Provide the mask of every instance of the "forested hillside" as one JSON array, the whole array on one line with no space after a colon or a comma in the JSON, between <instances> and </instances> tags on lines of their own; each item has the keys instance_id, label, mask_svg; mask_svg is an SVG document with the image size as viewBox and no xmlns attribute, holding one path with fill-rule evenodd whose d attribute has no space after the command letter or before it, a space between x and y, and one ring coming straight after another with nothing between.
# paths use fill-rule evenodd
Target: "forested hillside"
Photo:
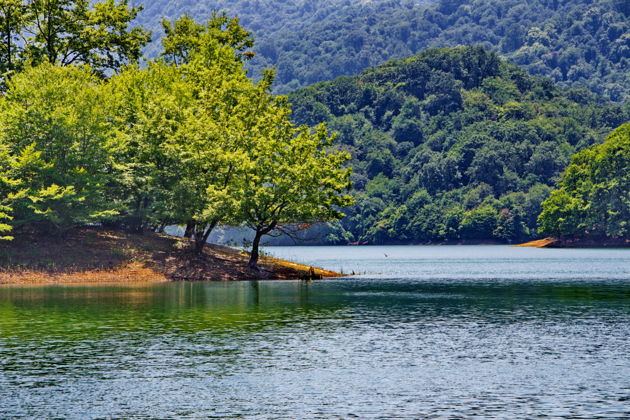
<instances>
[{"instance_id":1,"label":"forested hillside","mask_svg":"<svg viewBox=\"0 0 630 420\"><path fill-rule=\"evenodd\" d=\"M359 200L329 239L340 242L357 240L375 243L494 239L509 241L522 241L536 236L541 203L548 195L575 152L601 141L606 134L629 119L627 108L605 102L583 89L560 89L550 79L529 75L518 67L501 60L496 54L477 47L459 47L450 49L429 49L416 56L392 61L354 77L342 77L299 90L290 95L296 122L313 125L326 120L330 128L339 132L337 146L350 152L354 159L354 187Z\"/></svg>"},{"instance_id":2,"label":"forested hillside","mask_svg":"<svg viewBox=\"0 0 630 420\"><path fill-rule=\"evenodd\" d=\"M262 68L277 66L276 92L286 93L296 88L339 76L356 74L362 69L377 65L390 58L401 58L431 47L466 45L479 45L498 52L533 73L548 76L560 84L586 87L615 101L624 101L630 93L630 2L626 0L532 0L525 2L517 0L440 0L436 2L417 0L368 1L346 0L268 0L193 0L173 2L166 0L134 0L134 4L144 4L145 10L138 16L138 23L153 31L155 41L161 35L160 19L165 18L172 20L187 12L198 20L209 17L213 9L220 9L240 17L243 25L255 34L257 56L249 64L255 74L259 74ZM149 47L149 55L156 55L159 50L159 41Z\"/></svg>"}]
</instances>

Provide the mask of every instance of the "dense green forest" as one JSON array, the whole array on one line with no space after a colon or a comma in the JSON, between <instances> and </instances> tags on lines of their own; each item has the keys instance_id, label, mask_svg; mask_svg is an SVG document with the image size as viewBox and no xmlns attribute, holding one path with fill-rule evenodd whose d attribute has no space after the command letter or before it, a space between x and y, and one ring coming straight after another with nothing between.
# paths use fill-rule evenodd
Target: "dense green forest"
<instances>
[{"instance_id":1,"label":"dense green forest","mask_svg":"<svg viewBox=\"0 0 630 420\"><path fill-rule=\"evenodd\" d=\"M261 71L256 83L248 75L247 65L258 66L252 34L235 18L215 12L203 24L189 17L159 23L165 31L158 57L139 65L140 51L149 42L148 31L130 25L140 10L112 0L91 5L87 0L24 1L13 0L0 4L0 23L5 36L0 42L0 63L3 69L0 108L0 230L6 237L32 231L58 235L83 225L104 225L136 231L182 225L200 252L215 226L247 226L254 231L254 261L261 237L285 228L305 229L312 223L349 216L328 226L326 241L379 243L478 240L523 241L537 236L537 215L575 153L602 142L605 135L630 119L630 107L608 100L584 87L562 88L550 78L533 75L490 50L480 47L433 48L365 70L359 76L344 76L292 92L289 98L271 95L274 71ZM338 18L355 7L359 20L395 8L429 19L466 13L468 3L442 0L434 6L400 2L343 2ZM559 189L547 202L541 221L542 233L552 232L550 217L565 218L562 200L569 201L571 176L565 175ZM316 3L299 3L291 13L311 13L313 26L327 21ZM543 2L538 18L551 9L570 17L569 9L581 3ZM614 21L627 12L622 3L610 1L600 5ZM578 154L574 166L599 156L600 148ZM503 9L494 3L489 13L510 16L508 2ZM589 221L574 228L592 232L594 224ZM299 68L325 74L320 68L301 63ZM254 13L263 3L243 2ZM369 28L381 34L379 21L370 21ZM622 36L613 31L604 45ZM353 179L354 198L345 194ZM616 175L613 180L624 188L624 178ZM615 70L604 77L628 76ZM275 24L279 33L283 30L280 16ZM617 63L628 65L624 52ZM352 173L344 164L351 158ZM335 141L328 130L338 132ZM620 212L615 206L607 214Z\"/></svg>"},{"instance_id":2,"label":"dense green forest","mask_svg":"<svg viewBox=\"0 0 630 420\"><path fill-rule=\"evenodd\" d=\"M326 121L329 128L338 132L337 145L353 156L353 179L357 202L343 221L335 225L328 239L334 242L363 241L377 243L494 239L508 241L523 241L537 235L537 217L545 200L575 152L601 141L608 132L630 119L628 109L602 100L585 89L561 89L547 78L532 76L493 53L477 47L458 47L450 49L430 49L409 58L392 61L353 77L342 77L296 91L290 95L296 122L313 125Z\"/></svg>"},{"instance_id":3,"label":"dense green forest","mask_svg":"<svg viewBox=\"0 0 630 420\"><path fill-rule=\"evenodd\" d=\"M323 0L207 0L199 1L135 0L146 8L139 14L137 22L154 32L154 42L147 51L149 55L158 55L161 18L174 19L187 12L198 20L208 18L214 9L226 10L232 15L238 15L244 27L255 34L257 55L249 64L254 75L260 75L262 69L274 66L278 72L276 91L282 93L320 81L329 80L341 75L353 75L368 67L375 66L391 58L402 58L427 48L463 45L477 45L496 51L533 74L546 75L556 82L568 86L584 87L618 102L626 100L630 94L630 3L626 0L532 0L525 2L517 0L440 0L435 2L406 0L375 1Z\"/></svg>"},{"instance_id":4,"label":"dense green forest","mask_svg":"<svg viewBox=\"0 0 630 420\"><path fill-rule=\"evenodd\" d=\"M572 162L564 173L559 184L560 188L552 192L550 197L542 203L543 210L540 216L540 229L542 233L559 237L571 237L600 239L630 239L630 122L620 127L608 136L605 142L582 151L573 157Z\"/></svg>"},{"instance_id":5,"label":"dense green forest","mask_svg":"<svg viewBox=\"0 0 630 420\"><path fill-rule=\"evenodd\" d=\"M343 167L349 157L345 152L328 150L333 140L325 127L296 127L291 121L288 99L270 94L273 72L266 72L256 84L248 77L244 65L251 40L235 19L216 14L204 25L189 21L175 25L163 42L162 58L141 67L134 62L145 32L126 27L135 12L123 3L109 1L90 7L86 1L67 0L56 2L13 2L14 17L21 13L20 25L8 25L15 37L46 24L27 44L9 50L0 60L7 69L0 104L0 230L7 241L13 236L34 237L46 235L62 238L73 229L89 226L103 226L141 233L144 229L159 230L168 225L185 225L196 254L201 253L209 235L217 225L249 226L255 234L249 267L256 268L260 238L287 224L317 222L342 217L339 210L353 202L348 194L350 170ZM83 15L88 23L107 16L113 27L102 27L96 43L94 27L76 18ZM121 52L121 46L134 46L130 50Z\"/></svg>"}]
</instances>

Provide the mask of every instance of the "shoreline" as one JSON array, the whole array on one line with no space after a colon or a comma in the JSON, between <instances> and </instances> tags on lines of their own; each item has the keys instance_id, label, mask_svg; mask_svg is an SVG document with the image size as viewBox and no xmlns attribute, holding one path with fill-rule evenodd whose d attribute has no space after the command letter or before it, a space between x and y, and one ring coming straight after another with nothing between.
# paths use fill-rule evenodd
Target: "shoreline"
<instances>
[{"instance_id":1,"label":"shoreline","mask_svg":"<svg viewBox=\"0 0 630 420\"><path fill-rule=\"evenodd\" d=\"M550 248L599 248L603 249L608 248L626 248L630 247L630 240L618 239L620 240L602 240L580 239L576 238L568 239L561 239L550 237L532 241L511 246L516 247Z\"/></svg>"},{"instance_id":2,"label":"shoreline","mask_svg":"<svg viewBox=\"0 0 630 420\"><path fill-rule=\"evenodd\" d=\"M185 239L156 233L147 233L140 235L104 229L83 229L70 234L64 239L36 236L19 237L14 241L0 245L0 285L111 284L154 284L175 281L229 281L318 279L343 276L339 273L261 255L258 266L260 271L252 271L247 267L248 253L224 246L208 244L202 255L191 254L189 244Z\"/></svg>"},{"instance_id":3,"label":"shoreline","mask_svg":"<svg viewBox=\"0 0 630 420\"><path fill-rule=\"evenodd\" d=\"M378 246L499 246L522 247L545 248L626 248L630 247L630 239L626 240L622 239L618 240L614 240L610 239L606 240L578 239L560 239L552 237L539 239L517 244L513 243L489 240L458 240L438 242L410 243L390 243L386 244L350 243L346 245L337 245L340 246L363 247ZM328 246L326 245L312 245L315 246Z\"/></svg>"}]
</instances>

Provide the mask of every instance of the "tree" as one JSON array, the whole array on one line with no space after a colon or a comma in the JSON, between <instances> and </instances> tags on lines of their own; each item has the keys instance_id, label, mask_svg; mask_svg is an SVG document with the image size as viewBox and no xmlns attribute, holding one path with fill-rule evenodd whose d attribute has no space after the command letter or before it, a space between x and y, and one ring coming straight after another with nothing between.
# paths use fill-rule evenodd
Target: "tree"
<instances>
[{"instance_id":1,"label":"tree","mask_svg":"<svg viewBox=\"0 0 630 420\"><path fill-rule=\"evenodd\" d=\"M247 52L241 52L253 45L250 33L241 28L237 18L229 19L226 14L213 13L211 19L204 25L197 24L187 15L172 24L164 23L167 35L163 42L163 55L168 62L181 68L181 77L190 84L191 91L195 92L194 105L188 108L182 127L167 143L168 150L180 163L181 173L172 191L175 195L171 211L174 220L187 225L187 233L194 239L196 252L201 253L213 229L220 223L239 224L235 216L239 201L239 192L234 190L234 180L240 173L241 158L247 149L251 147L254 140L265 141L257 136L274 100L270 93L270 88L273 81L272 73L265 74L257 85L248 78L242 60L248 57Z\"/></svg>"},{"instance_id":2,"label":"tree","mask_svg":"<svg viewBox=\"0 0 630 420\"><path fill-rule=\"evenodd\" d=\"M253 57L253 53L244 50L254 47L251 33L242 28L237 17L229 18L227 14L214 11L206 24L199 24L187 14L172 23L166 20L161 21L166 35L162 39L162 45L163 49L161 55L168 62L178 65L184 64L190 61L192 55L199 53L202 48L212 45L218 45L230 47L242 58L247 59Z\"/></svg>"},{"instance_id":3,"label":"tree","mask_svg":"<svg viewBox=\"0 0 630 420\"><path fill-rule=\"evenodd\" d=\"M61 234L75 226L98 221L116 214L110 203L105 199L104 188L113 174L110 156L110 143L111 127L103 104L108 102L101 82L94 77L90 68L69 67L65 68L46 64L26 71L14 77L9 84L7 93L0 103L0 142L11 155L10 169L7 176L16 181L4 183L9 186L7 204L13 208L13 226L33 225L52 233Z\"/></svg>"},{"instance_id":4,"label":"tree","mask_svg":"<svg viewBox=\"0 0 630 420\"><path fill-rule=\"evenodd\" d=\"M139 27L130 28L131 23L142 8L128 6L128 0L106 0L93 4L88 0L0 0L0 68L4 73L21 69L25 64L36 65L46 62L52 64L63 66L74 64L88 64L98 75L105 75L109 72L120 70L124 65L135 62L140 58L142 48L151 40L148 32Z\"/></svg>"},{"instance_id":5,"label":"tree","mask_svg":"<svg viewBox=\"0 0 630 420\"><path fill-rule=\"evenodd\" d=\"M285 98L279 97L274 99L274 105L264 117L264 124L259 132L259 139L244 155L244 172L238 176L242 197L239 210L241 219L255 232L249 264L250 269L256 270L259 257L259 246L262 237L276 230L293 224L322 222L341 218L343 214L340 209L351 204L353 199L344 192L350 188L350 169L342 166L349 158L349 154L342 152L332 152L328 150L333 141L324 125L319 125L313 133L307 126L296 128L289 120L289 110Z\"/></svg>"},{"instance_id":6,"label":"tree","mask_svg":"<svg viewBox=\"0 0 630 420\"><path fill-rule=\"evenodd\" d=\"M180 215L178 220L192 227L196 253L201 253L213 229L220 224L240 224L237 214L243 192L237 184L243 175L243 156L258 143L264 144L270 140L259 135L269 128L266 119L270 113L275 112L274 99L269 92L272 81L271 74L256 84L247 78L241 63L233 63L233 49L226 47L222 59L208 61L203 55L196 58L182 68L187 80L192 82L199 96L194 106L188 113L182 129L168 145L170 152L177 156L182 168L181 177L177 184L176 191L181 194L175 202L177 208L173 212ZM274 136L273 128L268 134Z\"/></svg>"},{"instance_id":7,"label":"tree","mask_svg":"<svg viewBox=\"0 0 630 420\"><path fill-rule=\"evenodd\" d=\"M269 92L274 76L269 72L255 85L248 77L238 50L249 44L248 34L237 27L238 21L217 14L205 25L199 25L186 16L175 23L165 42L165 59L151 63L146 69L130 68L112 80L110 84L113 96L119 95L116 108L122 141L116 161L124 176L118 180L117 197L126 197L128 225L140 232L146 225L183 224L187 226L186 235L194 241L195 253L201 253L213 229L220 224L240 224L241 220L236 217L241 192L235 188L235 179L243 173L241 167L244 154L257 143L269 141L260 132L273 136L273 127L268 127L267 117L276 112L275 99Z\"/></svg>"},{"instance_id":8,"label":"tree","mask_svg":"<svg viewBox=\"0 0 630 420\"><path fill-rule=\"evenodd\" d=\"M22 0L0 0L0 74L14 71L17 67L20 58L19 53L20 34L23 30L26 22L26 9Z\"/></svg>"},{"instance_id":9,"label":"tree","mask_svg":"<svg viewBox=\"0 0 630 420\"><path fill-rule=\"evenodd\" d=\"M174 196L178 182L182 181L181 159L167 146L182 129L188 117L187 112L195 102L193 86L185 80L181 69L161 62L151 63L144 69L132 66L110 80L107 86L111 96L110 113L116 127L116 146L113 150L113 159L119 176L112 180L108 190L110 202L115 203L120 213L116 224L131 231L140 233L150 226L179 221L172 208L175 204L186 205Z\"/></svg>"},{"instance_id":10,"label":"tree","mask_svg":"<svg viewBox=\"0 0 630 420\"><path fill-rule=\"evenodd\" d=\"M497 211L492 207L488 205L485 205L471 210L465 213L461 221L460 229L460 233L464 239L487 239L492 237L493 232L497 226Z\"/></svg>"},{"instance_id":11,"label":"tree","mask_svg":"<svg viewBox=\"0 0 630 420\"><path fill-rule=\"evenodd\" d=\"M167 62L179 65L187 63L189 60L191 52L196 51L200 48L201 38L202 34L205 30L204 25L198 23L187 14L173 22L163 19L162 24L165 34L161 41L163 49L161 55Z\"/></svg>"},{"instance_id":12,"label":"tree","mask_svg":"<svg viewBox=\"0 0 630 420\"><path fill-rule=\"evenodd\" d=\"M561 236L624 238L630 238L630 154L630 122L619 127L609 135L604 143L584 150L574 156L572 162L562 176L559 186L542 205L543 210L539 217L539 229L542 234Z\"/></svg>"}]
</instances>

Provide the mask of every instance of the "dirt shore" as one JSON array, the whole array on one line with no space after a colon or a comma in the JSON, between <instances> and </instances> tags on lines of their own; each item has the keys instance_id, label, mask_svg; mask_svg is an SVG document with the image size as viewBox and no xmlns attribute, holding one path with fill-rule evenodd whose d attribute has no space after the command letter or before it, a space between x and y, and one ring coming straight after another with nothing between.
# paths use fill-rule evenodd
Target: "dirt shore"
<instances>
[{"instance_id":1,"label":"dirt shore","mask_svg":"<svg viewBox=\"0 0 630 420\"><path fill-rule=\"evenodd\" d=\"M552 248L623 248L630 247L630 240L623 239L613 240L612 239L600 240L576 238L566 239L559 239L551 237L529 242L513 246L518 247Z\"/></svg>"},{"instance_id":2,"label":"dirt shore","mask_svg":"<svg viewBox=\"0 0 630 420\"><path fill-rule=\"evenodd\" d=\"M293 279L339 277L338 273L268 257L261 257L258 271L248 270L247 263L249 257L247 253L227 247L209 244L202 255L194 255L190 250L190 246L184 239L152 233L137 235L118 231L95 229L84 229L60 238L29 235L18 236L15 240L0 244L0 284L44 284L162 282L173 281L229 281L263 279Z\"/></svg>"}]
</instances>

